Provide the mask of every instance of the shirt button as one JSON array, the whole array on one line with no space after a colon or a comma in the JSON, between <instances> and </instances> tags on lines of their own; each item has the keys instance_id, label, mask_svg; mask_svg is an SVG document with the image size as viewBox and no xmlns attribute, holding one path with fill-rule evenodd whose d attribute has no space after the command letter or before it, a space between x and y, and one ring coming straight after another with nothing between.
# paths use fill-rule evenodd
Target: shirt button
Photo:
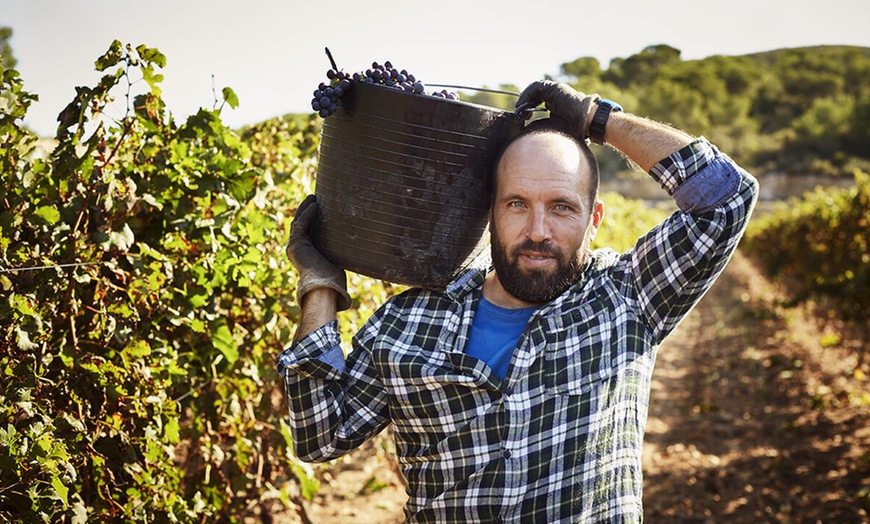
<instances>
[{"instance_id":1,"label":"shirt button","mask_svg":"<svg viewBox=\"0 0 870 524\"><path fill-rule=\"evenodd\" d=\"M503 392L505 396L509 396L513 394L513 389L510 387L506 387Z\"/></svg>"},{"instance_id":2,"label":"shirt button","mask_svg":"<svg viewBox=\"0 0 870 524\"><path fill-rule=\"evenodd\" d=\"M510 459L511 457L511 452L508 450L504 450L503 453L503 457L506 459Z\"/></svg>"}]
</instances>

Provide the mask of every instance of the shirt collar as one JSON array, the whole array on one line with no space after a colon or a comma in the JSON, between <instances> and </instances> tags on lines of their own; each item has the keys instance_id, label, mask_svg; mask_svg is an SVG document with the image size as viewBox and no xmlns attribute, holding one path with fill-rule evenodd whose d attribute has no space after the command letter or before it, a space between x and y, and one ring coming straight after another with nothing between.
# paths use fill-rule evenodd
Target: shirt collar
<instances>
[{"instance_id":1,"label":"shirt collar","mask_svg":"<svg viewBox=\"0 0 870 524\"><path fill-rule=\"evenodd\" d=\"M456 300L478 288L482 287L487 273L491 267L491 254L487 248L457 273L447 286L444 293L452 300Z\"/></svg>"}]
</instances>

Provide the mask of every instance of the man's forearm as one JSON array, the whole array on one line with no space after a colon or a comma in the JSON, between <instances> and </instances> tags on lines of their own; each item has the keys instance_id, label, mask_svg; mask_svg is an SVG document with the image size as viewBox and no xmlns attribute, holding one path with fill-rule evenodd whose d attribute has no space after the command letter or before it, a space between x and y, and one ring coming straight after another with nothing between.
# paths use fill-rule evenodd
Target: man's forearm
<instances>
[{"instance_id":1,"label":"man's forearm","mask_svg":"<svg viewBox=\"0 0 870 524\"><path fill-rule=\"evenodd\" d=\"M694 140L692 136L673 127L634 115L621 112L612 112L606 125L604 138L606 143L617 149L646 172L650 171L658 162L683 148ZM589 121L597 108L597 104L593 104L590 110Z\"/></svg>"},{"instance_id":2,"label":"man's forearm","mask_svg":"<svg viewBox=\"0 0 870 524\"><path fill-rule=\"evenodd\" d=\"M330 288L317 288L310 291L303 296L300 306L300 318L294 338L295 342L337 318L337 305L338 293L334 290Z\"/></svg>"}]
</instances>

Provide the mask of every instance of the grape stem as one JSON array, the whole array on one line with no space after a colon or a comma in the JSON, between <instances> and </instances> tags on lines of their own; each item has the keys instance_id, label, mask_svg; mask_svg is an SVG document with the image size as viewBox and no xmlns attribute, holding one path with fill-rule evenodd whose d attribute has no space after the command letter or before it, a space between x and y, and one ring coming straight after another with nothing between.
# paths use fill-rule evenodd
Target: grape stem
<instances>
[{"instance_id":1,"label":"grape stem","mask_svg":"<svg viewBox=\"0 0 870 524\"><path fill-rule=\"evenodd\" d=\"M330 62L332 69L336 71L340 71L339 70L328 47L325 47L325 52Z\"/></svg>"}]
</instances>

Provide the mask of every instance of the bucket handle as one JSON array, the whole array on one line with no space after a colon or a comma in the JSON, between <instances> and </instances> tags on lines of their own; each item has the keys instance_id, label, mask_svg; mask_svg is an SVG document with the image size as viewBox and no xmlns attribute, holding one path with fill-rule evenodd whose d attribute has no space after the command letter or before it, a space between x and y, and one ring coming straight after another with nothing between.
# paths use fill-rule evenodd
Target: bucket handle
<instances>
[{"instance_id":1,"label":"bucket handle","mask_svg":"<svg viewBox=\"0 0 870 524\"><path fill-rule=\"evenodd\" d=\"M519 97L521 93L510 91L502 90L459 85L443 84L429 84L425 84L430 87L438 87L445 88L469 90L487 92L507 95ZM525 107L517 107L516 113L539 111L547 111L547 109L543 107L535 107L531 108Z\"/></svg>"},{"instance_id":2,"label":"bucket handle","mask_svg":"<svg viewBox=\"0 0 870 524\"><path fill-rule=\"evenodd\" d=\"M430 87L439 87L444 88L459 89L479 91L486 92L509 95L519 97L520 93L515 92L511 91L501 90L486 88L482 88L467 86L458 85L442 84L431 84L427 83L426 85Z\"/></svg>"}]
</instances>

